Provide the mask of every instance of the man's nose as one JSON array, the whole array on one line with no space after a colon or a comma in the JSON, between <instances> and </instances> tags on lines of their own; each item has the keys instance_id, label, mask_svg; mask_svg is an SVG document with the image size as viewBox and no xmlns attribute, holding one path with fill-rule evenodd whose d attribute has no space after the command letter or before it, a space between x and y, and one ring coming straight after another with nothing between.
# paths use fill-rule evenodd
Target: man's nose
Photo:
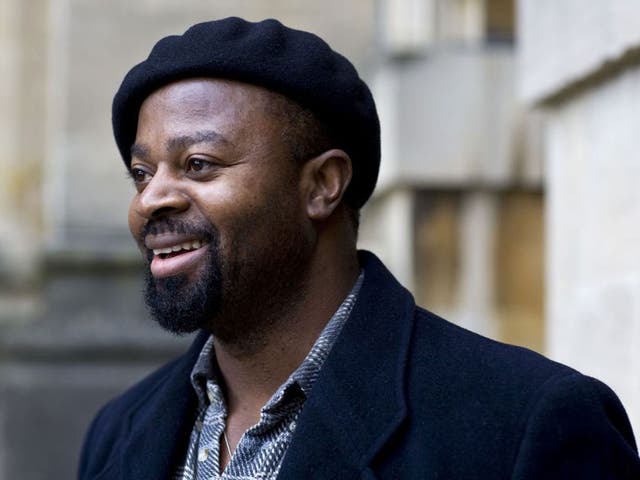
<instances>
[{"instance_id":1,"label":"man's nose","mask_svg":"<svg viewBox=\"0 0 640 480\"><path fill-rule=\"evenodd\" d=\"M159 216L182 212L189 207L189 198L181 187L181 182L165 169L159 169L154 175L139 196L137 209L140 216L149 219Z\"/></svg>"}]
</instances>

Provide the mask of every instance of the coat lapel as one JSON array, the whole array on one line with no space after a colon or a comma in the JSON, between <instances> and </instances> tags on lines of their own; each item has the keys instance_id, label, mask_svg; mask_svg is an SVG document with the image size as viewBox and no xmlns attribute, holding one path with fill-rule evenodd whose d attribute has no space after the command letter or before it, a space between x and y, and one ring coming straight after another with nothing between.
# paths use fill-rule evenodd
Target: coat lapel
<instances>
[{"instance_id":1,"label":"coat lapel","mask_svg":"<svg viewBox=\"0 0 640 480\"><path fill-rule=\"evenodd\" d=\"M190 374L194 364L209 334L202 331L197 337L188 351L178 362L165 379L139 403L129 416L129 435L122 448L121 457L121 477L115 477L130 480L165 479L169 477L181 460L180 455L185 454L187 443L197 415L197 398L190 384Z\"/></svg>"},{"instance_id":2,"label":"coat lapel","mask_svg":"<svg viewBox=\"0 0 640 480\"><path fill-rule=\"evenodd\" d=\"M375 478L367 466L404 419L406 412L404 393L404 373L413 323L415 305L412 297L392 276L375 256L363 251L360 261L365 270L365 278L352 313L321 371L316 384L300 416L292 442L287 452L278 478L285 479L316 478Z\"/></svg>"}]
</instances>

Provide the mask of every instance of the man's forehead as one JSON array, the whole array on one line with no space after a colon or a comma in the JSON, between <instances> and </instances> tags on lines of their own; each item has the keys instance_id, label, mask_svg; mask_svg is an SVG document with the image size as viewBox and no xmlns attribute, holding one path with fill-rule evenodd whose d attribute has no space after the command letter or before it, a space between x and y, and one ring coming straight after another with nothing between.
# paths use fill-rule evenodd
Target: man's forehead
<instances>
[{"instance_id":1,"label":"man's forehead","mask_svg":"<svg viewBox=\"0 0 640 480\"><path fill-rule=\"evenodd\" d=\"M212 130L203 130L187 134L172 136L166 139L164 143L164 149L169 153L186 149L194 145L203 144L228 146L233 145L232 142L219 132ZM144 159L148 159L151 155L151 147L145 143L135 142L131 148L131 156L135 158Z\"/></svg>"},{"instance_id":2,"label":"man's forehead","mask_svg":"<svg viewBox=\"0 0 640 480\"><path fill-rule=\"evenodd\" d=\"M280 112L283 104L291 101L281 94L260 86L228 79L196 77L179 80L163 86L153 92L143 101L140 111L141 118L145 116L146 110L155 110L160 109L166 113L170 112L178 116L201 116L206 117L213 113L240 114L244 112L252 115L264 112L269 113ZM156 115L157 111L150 114Z\"/></svg>"},{"instance_id":3,"label":"man's forehead","mask_svg":"<svg viewBox=\"0 0 640 480\"><path fill-rule=\"evenodd\" d=\"M151 158L152 150L159 149L167 153L173 153L187 149L195 144L206 144L217 147L231 147L245 144L257 135L262 138L276 136L281 137L282 127L288 118L281 105L287 102L286 97L262 87L226 79L196 77L173 82L160 88L148 96L143 103L140 112L136 137L130 151L130 156L143 160Z\"/></svg>"}]
</instances>

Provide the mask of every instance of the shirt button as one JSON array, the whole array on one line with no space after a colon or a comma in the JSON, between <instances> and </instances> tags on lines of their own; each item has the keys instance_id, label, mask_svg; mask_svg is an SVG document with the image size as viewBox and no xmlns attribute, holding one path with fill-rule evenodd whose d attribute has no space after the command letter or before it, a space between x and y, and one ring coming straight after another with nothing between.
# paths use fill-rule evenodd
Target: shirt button
<instances>
[{"instance_id":1,"label":"shirt button","mask_svg":"<svg viewBox=\"0 0 640 480\"><path fill-rule=\"evenodd\" d=\"M289 430L292 434L295 430L296 426L296 422L291 422L289 426Z\"/></svg>"},{"instance_id":2,"label":"shirt button","mask_svg":"<svg viewBox=\"0 0 640 480\"><path fill-rule=\"evenodd\" d=\"M207 448L201 448L198 453L198 461L200 462L204 462L207 460L209 453L209 449Z\"/></svg>"}]
</instances>

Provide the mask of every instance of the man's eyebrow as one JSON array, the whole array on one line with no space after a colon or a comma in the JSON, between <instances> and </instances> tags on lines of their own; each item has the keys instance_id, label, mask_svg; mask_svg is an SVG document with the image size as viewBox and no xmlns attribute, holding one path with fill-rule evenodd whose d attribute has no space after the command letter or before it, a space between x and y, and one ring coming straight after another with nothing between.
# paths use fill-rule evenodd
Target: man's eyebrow
<instances>
[{"instance_id":1,"label":"man's eyebrow","mask_svg":"<svg viewBox=\"0 0 640 480\"><path fill-rule=\"evenodd\" d=\"M149 148L144 145L140 144L133 144L131 147L130 152L131 158L132 158L136 157L142 160L147 159L149 156Z\"/></svg>"},{"instance_id":2,"label":"man's eyebrow","mask_svg":"<svg viewBox=\"0 0 640 480\"><path fill-rule=\"evenodd\" d=\"M228 145L232 143L218 132L210 130L205 131L200 131L193 134L180 136L171 138L166 142L166 147L169 152L181 149L185 149L192 145L201 143L218 144Z\"/></svg>"}]
</instances>

